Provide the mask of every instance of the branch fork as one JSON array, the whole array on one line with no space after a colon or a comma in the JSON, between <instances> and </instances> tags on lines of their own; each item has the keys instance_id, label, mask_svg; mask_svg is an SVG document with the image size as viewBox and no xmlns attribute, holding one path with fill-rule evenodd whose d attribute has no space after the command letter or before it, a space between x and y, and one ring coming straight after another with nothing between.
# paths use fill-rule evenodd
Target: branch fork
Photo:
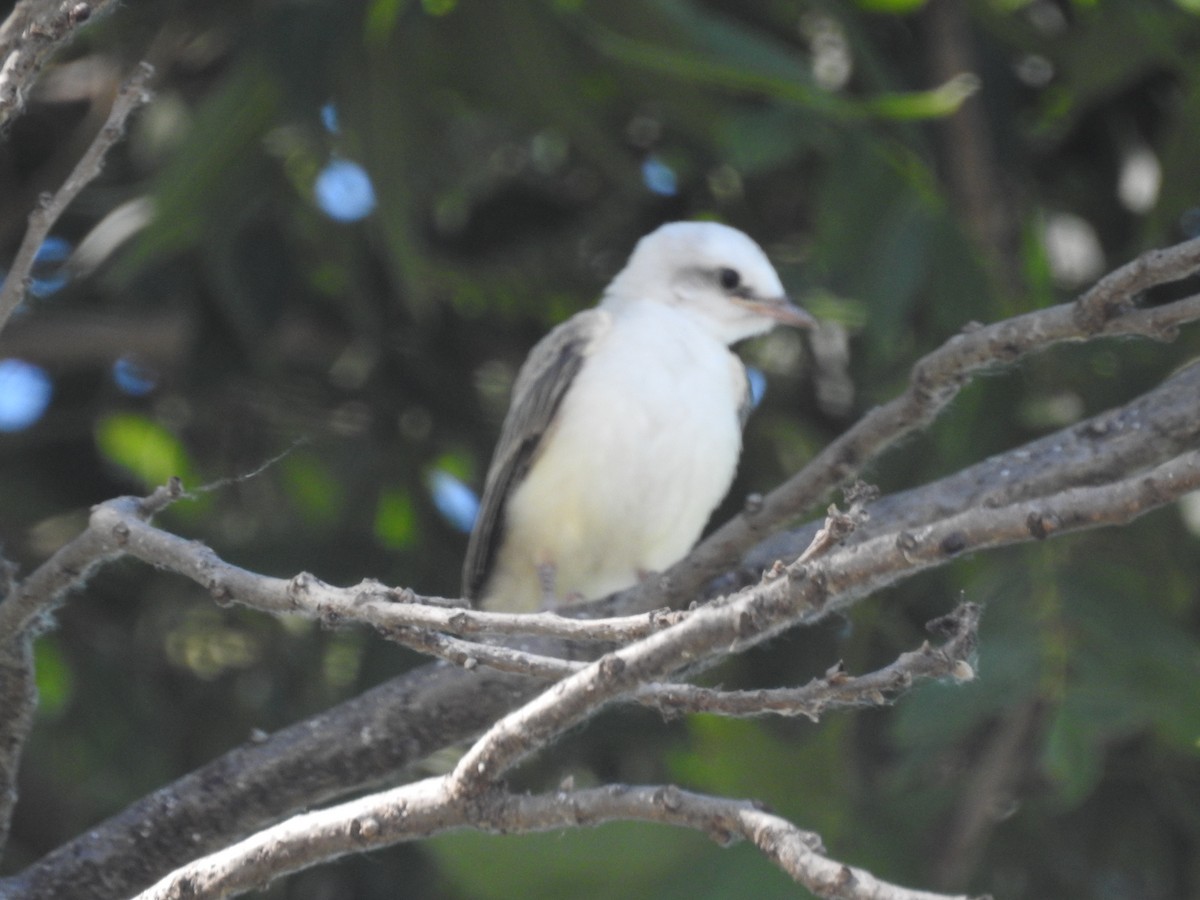
<instances>
[{"instance_id":1,"label":"branch fork","mask_svg":"<svg viewBox=\"0 0 1200 900\"><path fill-rule=\"evenodd\" d=\"M1078 472L1066 452L1048 455L1036 475L995 483L986 503L961 488L954 504L919 502L919 489L907 500L851 494L845 514L832 507L816 537L786 555L751 587L685 611L663 613L662 603L696 600L702 579L856 472L876 454L934 415L977 372L1059 342L1113 334L1139 334L1167 340L1181 324L1200 318L1200 295L1141 310L1118 299L1190 273L1200 264L1200 241L1192 241L1119 270L1077 302L961 333L917 365L907 394L871 413L794 478L715 533L688 561L630 592L621 602L640 612L589 620L553 614L490 614L369 581L339 589L305 573L286 579L258 575L227 563L205 546L153 526L151 516L186 495L176 482L144 498L120 498L95 507L87 529L11 590L0 608L0 648L15 664L10 685L33 673L20 652L69 589L84 583L93 568L122 554L192 578L222 603L235 602L275 614L300 612L333 627L360 622L391 639L458 663L464 691L505 683L525 704L494 721L448 775L263 827L264 822L352 789L354 784L327 785L292 797L285 778L271 811L254 809L226 830L203 836L197 852L227 848L179 869L145 896L218 896L345 852L421 836L440 829L498 822L527 830L616 817L671 821L718 835L741 835L821 896L920 898L937 896L887 885L818 853L799 830L742 801L697 797L669 786L570 791L528 798L510 796L499 785L513 767L610 703L634 701L663 711L818 717L828 709L880 704L927 678L970 680L979 610L967 603L943 623L944 644L913 649L877 672L853 677L838 666L804 687L729 692L676 682L720 658L842 609L883 586L968 553L1132 519L1200 487L1199 366L1181 371L1151 396L1128 405L1138 427L1112 427L1126 411L1100 416L1061 439L1087 464ZM311 771L315 754L332 761L360 751L392 768L362 771L360 785L399 767L372 742L395 744L378 724L387 707L361 700L361 745L347 746L321 726L339 720L337 709L299 726L232 752L227 766L252 782L256 772ZM107 872L121 862L124 827L183 826L200 787L225 780L197 778L197 788L171 786L132 808L127 821L91 830L88 854L70 853L0 883L0 892L29 878L85 880L73 860L104 858ZM591 663L475 639L491 636L618 644L620 648ZM16 750L0 756L0 785L11 795L11 771L28 725L16 690L4 746ZM1016 450L1005 459L1020 469L1033 451ZM233 795L223 809L242 811ZM1177 423L1156 432L1151 421ZM1102 462L1110 444L1116 461Z\"/></svg>"}]
</instances>

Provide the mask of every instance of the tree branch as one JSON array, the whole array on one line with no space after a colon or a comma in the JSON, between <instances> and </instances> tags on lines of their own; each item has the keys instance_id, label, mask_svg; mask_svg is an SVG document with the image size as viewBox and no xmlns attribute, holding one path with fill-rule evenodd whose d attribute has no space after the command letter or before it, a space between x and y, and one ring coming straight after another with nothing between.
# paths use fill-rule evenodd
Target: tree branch
<instances>
[{"instance_id":1,"label":"tree branch","mask_svg":"<svg viewBox=\"0 0 1200 900\"><path fill-rule=\"evenodd\" d=\"M468 672L435 665L402 676L257 743L240 747L139 801L17 875L0 882L0 892L23 898L98 898L126 896L184 862L192 854L215 850L295 809L326 801L387 777L445 745L459 742L541 690L538 681L483 671ZM848 540L849 545L901 531L919 532L937 518L1027 499L1022 486L1034 484L1040 497L1051 493L1055 484L1095 483L1122 471L1134 471L1200 441L1200 365L1186 368L1155 389L1127 404L919 489L874 502L870 521ZM795 557L810 540L814 525L807 533L787 536L795 552L780 554L772 541L752 554L766 567L774 559ZM359 735L358 741L345 741L346 734ZM153 842L143 835L149 827Z\"/></svg>"},{"instance_id":2,"label":"tree branch","mask_svg":"<svg viewBox=\"0 0 1200 900\"><path fill-rule=\"evenodd\" d=\"M1134 516L1149 506L1168 502L1189 484L1188 459L1172 459L1200 442L1200 367L1192 366L1131 403L938 482L871 505L871 521L805 570L789 570L737 600L692 613L680 628L736 608L746 632L734 627L722 653L762 638L759 606L780 602L787 610L778 621L810 621L878 586L925 567L946 562L960 552L1040 537ZM542 682L484 671L463 672L436 665L407 675L255 744L235 750L143 800L0 885L15 897L123 897L184 861L185 855L217 849L290 811L364 787L444 745L462 740L540 689ZM1196 297L1129 313L1110 301L1114 290L1137 290L1181 266L1180 253L1167 253L1103 281L1089 304L1116 310L1120 329L1166 337L1174 326L1200 316ZM864 461L849 452L885 445L901 432L866 431L810 464L819 474L796 476L831 485ZM495 734L477 787L486 791L490 777L518 761L520 755L494 752ZM650 638L660 642L659 668L670 671L678 660L676 627ZM1104 515L1079 512L1107 491L1117 491L1116 508ZM1039 313L1019 318L1039 341L1049 334ZM773 542L750 557L766 560L794 558L800 552L774 553ZM633 692L619 685L605 691L607 700ZM198 563L186 574L208 587ZM182 541L197 561L207 548ZM951 350L988 328L951 340ZM1197 242L1181 245L1188 266ZM1111 485L1064 491L1064 486L1094 485L1106 479ZM654 666L641 666L644 678L654 682ZM696 551L711 558L713 541ZM1159 467L1143 476L1131 476L1147 466ZM1059 321L1063 307L1045 311ZM671 579L672 595L678 595L681 582ZM990 328L994 338L1006 323ZM660 602L647 590L645 602ZM1115 333L1112 321L1100 330ZM613 609L602 602L591 609Z\"/></svg>"},{"instance_id":3,"label":"tree branch","mask_svg":"<svg viewBox=\"0 0 1200 900\"><path fill-rule=\"evenodd\" d=\"M1112 484L1067 490L1055 496L993 509L973 509L941 520L917 531L900 530L829 554L812 563L787 567L781 574L723 600L697 609L693 616L667 630L610 653L500 720L465 754L451 775L448 788L456 798L476 797L517 764L615 700L628 697L643 684L664 679L699 660L744 650L797 624L813 622L874 591L927 568L942 565L961 554L1108 524L1124 523L1200 487L1200 451L1190 451L1150 471Z\"/></svg>"},{"instance_id":4,"label":"tree branch","mask_svg":"<svg viewBox=\"0 0 1200 900\"><path fill-rule=\"evenodd\" d=\"M434 778L356 800L328 809L300 815L217 853L184 866L135 898L139 900L206 900L234 895L261 886L280 876L340 857L467 827L508 835L597 825L614 821L643 821L689 828L703 832L722 847L743 839L749 841L790 876L818 896L843 900L969 900L904 888L881 881L868 872L828 859L819 838L750 802L715 798L669 786L615 786L529 796L493 791L466 804L451 802L443 778Z\"/></svg>"},{"instance_id":5,"label":"tree branch","mask_svg":"<svg viewBox=\"0 0 1200 900\"><path fill-rule=\"evenodd\" d=\"M1177 372L1157 388L1123 406L1113 409L1007 452L1002 453L932 483L881 498L870 506L870 519L848 539L851 544L899 527L915 529L949 513L975 507L996 507L1051 494L1069 487L1103 483L1163 462L1187 450L1200 446L1200 364L1192 364ZM750 552L742 565L748 577L755 577L775 559L794 557L812 539L813 524L768 538Z\"/></svg>"},{"instance_id":6,"label":"tree branch","mask_svg":"<svg viewBox=\"0 0 1200 900\"><path fill-rule=\"evenodd\" d=\"M928 624L929 629L951 634L945 644L935 648L927 642L917 650L906 653L884 668L862 676L849 676L840 662L824 675L801 687L740 691L724 691L687 684L646 684L635 693L635 699L655 708L667 718L689 713L706 713L740 717L765 715L802 716L816 722L826 710L886 705L920 680L952 678L959 682L973 680L974 672L968 660L975 652L981 608L969 602L948 615Z\"/></svg>"},{"instance_id":7,"label":"tree branch","mask_svg":"<svg viewBox=\"0 0 1200 900\"><path fill-rule=\"evenodd\" d=\"M1062 342L1090 340L1100 336L1137 335L1161 341L1173 340L1180 325L1200 320L1200 294L1144 310L1133 306L1137 294L1158 285L1181 280L1200 270L1200 238L1165 249L1151 251L1109 274L1074 302L1031 312L987 326L972 323L914 365L906 392L886 404L872 410L798 472L758 502L717 529L688 556L665 573L666 599L670 606L683 606L728 565L773 531L811 509L904 436L927 426L974 376L990 368L1008 364ZM644 584L626 593L621 609L638 609L663 603L659 585Z\"/></svg>"},{"instance_id":8,"label":"tree branch","mask_svg":"<svg viewBox=\"0 0 1200 900\"><path fill-rule=\"evenodd\" d=\"M48 59L68 42L79 27L94 20L114 6L114 0L20 0L0 27L0 129L22 111L27 95Z\"/></svg>"},{"instance_id":9,"label":"tree branch","mask_svg":"<svg viewBox=\"0 0 1200 900\"><path fill-rule=\"evenodd\" d=\"M418 651L472 670L481 665L503 672L535 676L552 679L562 677L580 670L585 664L549 655L536 653L504 646L466 641L425 629L401 626L380 629L380 633L389 639Z\"/></svg>"},{"instance_id":10,"label":"tree branch","mask_svg":"<svg viewBox=\"0 0 1200 900\"><path fill-rule=\"evenodd\" d=\"M309 808L397 777L403 770L444 745L464 740L510 709L544 689L545 681L493 672L472 672L435 663L402 675L266 737L247 741L198 769L136 801L116 815L60 847L20 873L0 881L0 895L9 900L114 900L131 896L196 856L215 851L299 809Z\"/></svg>"},{"instance_id":11,"label":"tree branch","mask_svg":"<svg viewBox=\"0 0 1200 900\"><path fill-rule=\"evenodd\" d=\"M120 497L93 507L88 528L35 570L0 608L0 635L23 633L57 606L66 590L87 580L93 567L123 553L182 575L205 587L219 604L237 603L269 613L307 616L331 627L353 623L368 625L390 640L463 664L472 656L480 664L494 660L499 668L539 674L562 674L569 670L556 666L552 672L536 671L541 662L531 656L526 662L478 643L433 641L413 634L414 629L458 635L526 635L582 642L625 642L637 639L686 618L687 613L662 610L620 618L578 620L554 613L530 614L494 613L463 608L462 601L422 597L407 589L393 589L371 580L346 588L333 587L305 572L288 579L260 575L228 563L203 544L185 539L150 525L152 515L185 494L177 481L146 498Z\"/></svg>"},{"instance_id":12,"label":"tree branch","mask_svg":"<svg viewBox=\"0 0 1200 900\"><path fill-rule=\"evenodd\" d=\"M106 154L123 134L127 119L132 112L151 98L146 85L153 72L150 64L142 62L120 88L107 119L66 180L55 194L43 196L29 218L29 225L11 266L0 288L0 330L27 293L37 252L62 213L84 187L100 174ZM21 59L21 50L12 52L0 73L0 125L4 120L4 77L14 59ZM62 15L69 19L75 9L87 10L104 5L112 0L97 0L91 4L84 2L63 4ZM29 33L36 34L35 26L30 26Z\"/></svg>"},{"instance_id":13,"label":"tree branch","mask_svg":"<svg viewBox=\"0 0 1200 900\"><path fill-rule=\"evenodd\" d=\"M482 671L468 672L435 665L402 676L259 742L240 747L139 801L17 875L0 882L12 897L87 898L124 897L184 862L192 854L215 850L295 809L326 801L387 777L445 745L459 742L540 691L539 681ZM1050 494L1053 485L1112 478L1114 472L1139 470L1167 449L1173 453L1200 440L1200 366L1191 366L1129 404L992 459L962 473L895 497L884 497L871 506L871 520L848 540L851 545L886 533L923 532L932 520L968 510L986 510L991 503L1024 498L1013 483L1037 483L1039 495ZM754 553L767 564L781 557L769 546ZM802 540L790 557L795 557L809 540Z\"/></svg>"},{"instance_id":14,"label":"tree branch","mask_svg":"<svg viewBox=\"0 0 1200 900\"><path fill-rule=\"evenodd\" d=\"M12 643L0 644L0 702L5 713L0 719L0 848L6 847L13 813L17 799L16 783L19 760L26 739L31 730L37 701L37 693L34 677L32 640L25 638Z\"/></svg>"}]
</instances>

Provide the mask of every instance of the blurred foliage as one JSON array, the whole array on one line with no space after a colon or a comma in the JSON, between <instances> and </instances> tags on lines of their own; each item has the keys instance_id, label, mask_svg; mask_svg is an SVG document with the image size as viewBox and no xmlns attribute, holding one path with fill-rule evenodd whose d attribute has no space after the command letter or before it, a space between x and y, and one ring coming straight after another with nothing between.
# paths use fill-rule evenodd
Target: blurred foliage
<instances>
[{"instance_id":1,"label":"blurred foliage","mask_svg":"<svg viewBox=\"0 0 1200 900\"><path fill-rule=\"evenodd\" d=\"M666 219L714 216L745 229L768 247L792 293L850 333L852 395L833 403L826 370L794 335L773 335L745 349L769 380L726 513L749 491L769 489L867 408L898 392L914 359L964 326L1060 301L1141 250L1200 234L1200 17L1187 0L615 0L206 2L129 0L66 51L0 145L0 240L8 257L39 192L55 187L104 113L104 96L137 58L157 65L157 98L57 230L61 239L110 238L95 274L35 300L0 338L0 356L23 355L53 376L53 401L35 426L1 436L0 540L26 569L76 533L90 504L182 474L189 485L236 479L161 518L241 566L283 577L304 569L338 584L369 577L454 596L465 538L437 485L480 483L517 365L548 325L591 303L640 235ZM785 637L712 673L726 686L800 683L843 658L855 672L883 664L923 640L922 624L963 596L987 604L977 682L925 687L895 707L809 722L690 720L666 725L642 712L609 713L519 774L528 786L673 779L688 787L754 796L823 836L834 855L903 883L1032 898L1176 898L1200 896L1200 554L1177 509L1166 509L1132 526L964 560L862 603L851 618ZM111 566L68 603L37 650L43 705L25 760L10 871L261 729L281 727L422 661L369 635L215 607L200 588L128 561ZM519 839L460 834L300 874L262 897L798 896L787 880L747 847L719 851L701 837L633 824ZM1171 347L1128 342L1061 348L970 386L940 421L881 460L868 475L888 491L920 483L1135 396L1200 349L1194 327ZM154 219L130 238L110 211L150 196ZM335 163L334 197L356 197L366 212L334 217L316 180ZM112 374L118 359L133 362L148 382L131 392ZM998 781L1011 801L997 808L983 791Z\"/></svg>"}]
</instances>

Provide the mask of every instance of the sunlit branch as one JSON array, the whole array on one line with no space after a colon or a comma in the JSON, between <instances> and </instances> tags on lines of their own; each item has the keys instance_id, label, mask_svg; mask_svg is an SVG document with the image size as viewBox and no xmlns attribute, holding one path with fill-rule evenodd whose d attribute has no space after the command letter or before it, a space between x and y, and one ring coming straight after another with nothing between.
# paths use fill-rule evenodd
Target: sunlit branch
<instances>
[{"instance_id":1,"label":"sunlit branch","mask_svg":"<svg viewBox=\"0 0 1200 900\"><path fill-rule=\"evenodd\" d=\"M723 847L746 839L798 883L818 896L846 900L965 900L969 898L908 889L879 880L869 872L829 859L818 836L804 830L748 801L717 798L666 786L613 785L585 790L563 790L535 796L496 792L456 804L445 789L444 779L430 779L315 812L302 814L263 831L231 847L179 868L134 900L207 900L239 894L286 874L343 856L468 827L507 835L592 826L615 821L642 821L689 828L702 832Z\"/></svg>"}]
</instances>

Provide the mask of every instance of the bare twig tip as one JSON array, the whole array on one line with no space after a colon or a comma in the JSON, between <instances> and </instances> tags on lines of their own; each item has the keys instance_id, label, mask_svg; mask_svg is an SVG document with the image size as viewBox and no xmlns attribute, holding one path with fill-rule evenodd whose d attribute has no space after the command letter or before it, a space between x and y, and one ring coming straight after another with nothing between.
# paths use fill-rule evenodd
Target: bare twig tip
<instances>
[{"instance_id":1,"label":"bare twig tip","mask_svg":"<svg viewBox=\"0 0 1200 900\"><path fill-rule=\"evenodd\" d=\"M970 664L963 660L957 660L950 675L956 682L963 683L974 680L975 676L975 670Z\"/></svg>"}]
</instances>

